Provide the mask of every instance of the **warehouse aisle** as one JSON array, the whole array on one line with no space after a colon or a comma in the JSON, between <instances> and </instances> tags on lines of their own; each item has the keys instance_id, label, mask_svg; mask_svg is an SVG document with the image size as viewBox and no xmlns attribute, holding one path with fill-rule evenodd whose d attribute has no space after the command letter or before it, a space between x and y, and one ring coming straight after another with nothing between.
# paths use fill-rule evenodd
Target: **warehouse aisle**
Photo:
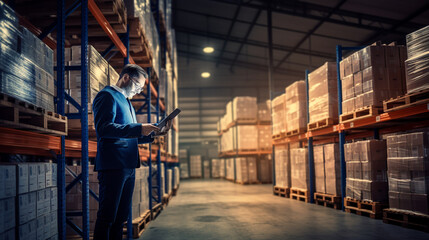
<instances>
[{"instance_id":1,"label":"warehouse aisle","mask_svg":"<svg viewBox=\"0 0 429 240\"><path fill-rule=\"evenodd\" d=\"M169 205L154 222L150 223L149 228L145 231L140 239L176 240L181 239L191 240L225 239L237 240L258 239L326 239L335 240L363 239L367 240L372 239L428 239L428 233L416 231L382 223L382 221L345 213L332 209L278 197L273 195L271 185L241 185L222 180L190 180L182 182L177 196L172 199Z\"/></svg>"}]
</instances>

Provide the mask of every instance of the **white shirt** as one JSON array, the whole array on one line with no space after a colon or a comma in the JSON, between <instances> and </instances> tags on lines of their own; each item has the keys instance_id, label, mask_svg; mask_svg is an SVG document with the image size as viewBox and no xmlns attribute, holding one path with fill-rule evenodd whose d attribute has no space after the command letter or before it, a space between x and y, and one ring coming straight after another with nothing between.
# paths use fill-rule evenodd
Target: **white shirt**
<instances>
[{"instance_id":1,"label":"white shirt","mask_svg":"<svg viewBox=\"0 0 429 240\"><path fill-rule=\"evenodd\" d=\"M124 95L125 97L126 99L127 97L125 90L121 89L121 88L115 85L111 85L112 89L113 88Z\"/></svg>"}]
</instances>

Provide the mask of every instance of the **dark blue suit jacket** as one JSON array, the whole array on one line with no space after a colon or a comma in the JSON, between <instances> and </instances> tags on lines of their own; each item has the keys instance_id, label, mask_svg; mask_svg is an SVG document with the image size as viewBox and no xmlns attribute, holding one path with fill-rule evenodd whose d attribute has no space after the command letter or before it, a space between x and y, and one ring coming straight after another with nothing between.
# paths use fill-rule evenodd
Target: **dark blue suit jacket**
<instances>
[{"instance_id":1,"label":"dark blue suit jacket","mask_svg":"<svg viewBox=\"0 0 429 240\"><path fill-rule=\"evenodd\" d=\"M138 144L151 143L154 139L152 135L146 136L141 136L142 127L141 123L137 123L134 109L128 99L121 93L109 86L108 86L98 93L93 102L94 121L96 130L97 140L97 153L95 163L95 170L108 170L113 169L136 168L140 168L140 161L138 148Z\"/></svg>"}]
</instances>

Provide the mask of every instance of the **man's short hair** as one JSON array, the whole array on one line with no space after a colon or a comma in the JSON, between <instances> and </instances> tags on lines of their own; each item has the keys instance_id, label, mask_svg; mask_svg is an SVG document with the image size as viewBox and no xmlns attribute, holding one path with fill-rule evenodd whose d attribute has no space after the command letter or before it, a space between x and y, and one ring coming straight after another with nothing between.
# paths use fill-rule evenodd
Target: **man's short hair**
<instances>
[{"instance_id":1,"label":"man's short hair","mask_svg":"<svg viewBox=\"0 0 429 240\"><path fill-rule=\"evenodd\" d=\"M121 79L122 78L124 74L128 74L130 77L131 78L138 78L143 77L146 79L148 78L148 74L144 71L144 69L139 66L135 64L127 64L121 71L119 79Z\"/></svg>"}]
</instances>

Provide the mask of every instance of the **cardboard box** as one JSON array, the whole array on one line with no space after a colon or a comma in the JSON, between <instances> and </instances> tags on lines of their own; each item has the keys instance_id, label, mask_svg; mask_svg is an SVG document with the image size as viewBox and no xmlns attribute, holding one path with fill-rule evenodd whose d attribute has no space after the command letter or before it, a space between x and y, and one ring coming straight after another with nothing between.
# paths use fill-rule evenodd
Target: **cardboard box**
<instances>
[{"instance_id":1,"label":"cardboard box","mask_svg":"<svg viewBox=\"0 0 429 240\"><path fill-rule=\"evenodd\" d=\"M28 164L28 172L29 188L29 192L37 191L38 189L38 164L36 163L30 163L32 164Z\"/></svg>"},{"instance_id":2,"label":"cardboard box","mask_svg":"<svg viewBox=\"0 0 429 240\"><path fill-rule=\"evenodd\" d=\"M18 230L19 232L19 238L17 239L21 240L34 239L37 235L37 224L36 219L33 220L24 224L20 225Z\"/></svg>"},{"instance_id":3,"label":"cardboard box","mask_svg":"<svg viewBox=\"0 0 429 240\"><path fill-rule=\"evenodd\" d=\"M309 177L308 164L308 155L307 151L309 151L305 148L297 148L295 149L291 149L290 151L291 165L291 172L292 188L295 188L304 190L308 190L309 188L310 181Z\"/></svg>"},{"instance_id":4,"label":"cardboard box","mask_svg":"<svg viewBox=\"0 0 429 240\"><path fill-rule=\"evenodd\" d=\"M14 165L0 165L0 183L1 181L0 188L0 199L2 199L16 196L16 166Z\"/></svg>"},{"instance_id":5,"label":"cardboard box","mask_svg":"<svg viewBox=\"0 0 429 240\"><path fill-rule=\"evenodd\" d=\"M350 99L354 97L355 97L354 84L354 79L353 75L351 75L344 77L342 80L342 95L343 101L346 100Z\"/></svg>"},{"instance_id":6,"label":"cardboard box","mask_svg":"<svg viewBox=\"0 0 429 240\"><path fill-rule=\"evenodd\" d=\"M16 198L12 197L11 198L7 198L3 199L0 200L0 233L12 228L15 227L15 199Z\"/></svg>"},{"instance_id":7,"label":"cardboard box","mask_svg":"<svg viewBox=\"0 0 429 240\"><path fill-rule=\"evenodd\" d=\"M313 150L314 158L314 162L315 182L315 191L319 193L326 193L326 182L325 167L324 150L324 146L322 145L317 145L319 146L314 146Z\"/></svg>"},{"instance_id":8,"label":"cardboard box","mask_svg":"<svg viewBox=\"0 0 429 240\"><path fill-rule=\"evenodd\" d=\"M361 65L362 65L362 51L358 51L354 53L349 57L351 57L352 73L354 74L362 70L363 69Z\"/></svg>"},{"instance_id":9,"label":"cardboard box","mask_svg":"<svg viewBox=\"0 0 429 240\"><path fill-rule=\"evenodd\" d=\"M277 145L274 150L275 160L275 168L276 186L283 187L291 187L291 167L289 151L289 146L287 145Z\"/></svg>"},{"instance_id":10,"label":"cardboard box","mask_svg":"<svg viewBox=\"0 0 429 240\"><path fill-rule=\"evenodd\" d=\"M369 46L361 50L362 57L362 61L363 69L370 67L384 67L386 66L385 57L385 48L382 46Z\"/></svg>"},{"instance_id":11,"label":"cardboard box","mask_svg":"<svg viewBox=\"0 0 429 240\"><path fill-rule=\"evenodd\" d=\"M17 173L17 184L18 188L17 189L17 193L20 194L27 193L29 190L29 169L28 164L18 164L16 165Z\"/></svg>"},{"instance_id":12,"label":"cardboard box","mask_svg":"<svg viewBox=\"0 0 429 240\"><path fill-rule=\"evenodd\" d=\"M305 81L301 80L302 81L297 81L293 83L285 89L285 107L286 123L287 121L286 128L286 132L295 131L293 130L305 129L307 126L307 94Z\"/></svg>"},{"instance_id":13,"label":"cardboard box","mask_svg":"<svg viewBox=\"0 0 429 240\"><path fill-rule=\"evenodd\" d=\"M17 223L21 225L32 220L36 219L37 215L37 211L36 207L37 201L37 192L32 192L28 193L22 194L18 196L18 219Z\"/></svg>"},{"instance_id":14,"label":"cardboard box","mask_svg":"<svg viewBox=\"0 0 429 240\"><path fill-rule=\"evenodd\" d=\"M53 213L53 211L57 211L58 207L58 191L56 187L52 187L54 188L50 188L50 209Z\"/></svg>"},{"instance_id":15,"label":"cardboard box","mask_svg":"<svg viewBox=\"0 0 429 240\"><path fill-rule=\"evenodd\" d=\"M46 188L54 186L53 185L53 175L51 163L44 163L45 169L45 176L46 184Z\"/></svg>"},{"instance_id":16,"label":"cardboard box","mask_svg":"<svg viewBox=\"0 0 429 240\"><path fill-rule=\"evenodd\" d=\"M45 164L43 163L38 163L37 166L37 189L40 190L45 188L46 186L46 181Z\"/></svg>"},{"instance_id":17,"label":"cardboard box","mask_svg":"<svg viewBox=\"0 0 429 240\"><path fill-rule=\"evenodd\" d=\"M11 240L15 239L15 233L16 229L14 228L12 228L4 232L1 232L0 235L0 239Z\"/></svg>"},{"instance_id":18,"label":"cardboard box","mask_svg":"<svg viewBox=\"0 0 429 240\"><path fill-rule=\"evenodd\" d=\"M353 88L355 97L356 96L359 95L363 93L363 75L362 71L358 71L360 72L356 72L353 76L353 84L354 88Z\"/></svg>"}]
</instances>

